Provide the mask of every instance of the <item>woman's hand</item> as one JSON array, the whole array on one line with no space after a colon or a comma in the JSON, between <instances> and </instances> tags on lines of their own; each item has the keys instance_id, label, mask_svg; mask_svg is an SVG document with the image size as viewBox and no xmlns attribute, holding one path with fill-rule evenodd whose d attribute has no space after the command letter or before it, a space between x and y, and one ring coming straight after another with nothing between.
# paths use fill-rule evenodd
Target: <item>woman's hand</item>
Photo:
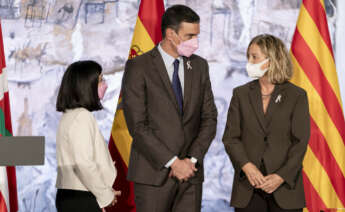
<instances>
[{"instance_id":1,"label":"woman's hand","mask_svg":"<svg viewBox=\"0 0 345 212\"><path fill-rule=\"evenodd\" d=\"M117 191L113 189L114 195L114 197L112 201L107 207L109 207L114 206L117 202L117 196L120 196L121 195L121 191ZM102 212L105 212L105 208L102 208Z\"/></svg>"},{"instance_id":2,"label":"woman's hand","mask_svg":"<svg viewBox=\"0 0 345 212\"><path fill-rule=\"evenodd\" d=\"M257 188L259 186L265 183L266 181L265 177L264 177L260 171L253 163L249 162L242 167L243 172L246 174L247 178L252 186Z\"/></svg>"},{"instance_id":3,"label":"woman's hand","mask_svg":"<svg viewBox=\"0 0 345 212\"><path fill-rule=\"evenodd\" d=\"M284 182L283 178L276 174L270 174L265 177L266 182L261 185L258 187L267 193L271 194L272 193Z\"/></svg>"},{"instance_id":4,"label":"woman's hand","mask_svg":"<svg viewBox=\"0 0 345 212\"><path fill-rule=\"evenodd\" d=\"M117 202L117 196L120 196L121 195L121 191L119 191L113 190L114 194L114 198L111 204L111 206L114 206Z\"/></svg>"}]
</instances>

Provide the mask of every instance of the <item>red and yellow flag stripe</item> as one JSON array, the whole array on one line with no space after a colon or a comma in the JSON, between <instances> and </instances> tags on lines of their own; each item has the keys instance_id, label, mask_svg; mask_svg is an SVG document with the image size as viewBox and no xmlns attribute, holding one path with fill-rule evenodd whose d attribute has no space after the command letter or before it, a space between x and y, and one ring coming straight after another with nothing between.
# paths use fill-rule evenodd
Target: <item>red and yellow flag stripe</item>
<instances>
[{"instance_id":1,"label":"red and yellow flag stripe","mask_svg":"<svg viewBox=\"0 0 345 212\"><path fill-rule=\"evenodd\" d=\"M120 93L117 109L114 120L109 145L109 150L115 162L118 173L114 187L114 189L123 191L117 203L110 211L132 212L136 212L134 200L133 184L127 181L126 178L130 154L132 139L128 131L122 107L122 97ZM134 32L131 46L129 54L129 60L150 50L161 41L162 37L161 30L161 19L164 12L164 4L163 0L141 0L138 16Z\"/></svg>"},{"instance_id":2,"label":"red and yellow flag stripe","mask_svg":"<svg viewBox=\"0 0 345 212\"><path fill-rule=\"evenodd\" d=\"M303 175L307 205L307 211L315 211L344 208L345 204L345 125L338 81L335 65L333 52L329 34L326 14L323 0L303 0L301 7L291 48L291 55L294 66L294 76L291 81L307 91L310 106L311 124L311 135L306 155L303 163L304 167L304 171Z\"/></svg>"}]
</instances>

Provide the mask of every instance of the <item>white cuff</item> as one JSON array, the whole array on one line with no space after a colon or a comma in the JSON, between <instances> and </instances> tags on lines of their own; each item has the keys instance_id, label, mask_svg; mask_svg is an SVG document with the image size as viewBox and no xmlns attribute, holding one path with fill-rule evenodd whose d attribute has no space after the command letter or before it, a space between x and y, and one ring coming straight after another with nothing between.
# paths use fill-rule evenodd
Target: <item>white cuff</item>
<instances>
[{"instance_id":1,"label":"white cuff","mask_svg":"<svg viewBox=\"0 0 345 212\"><path fill-rule=\"evenodd\" d=\"M196 162L197 164L197 159L193 157L191 157L190 161L195 164Z\"/></svg>"},{"instance_id":2,"label":"white cuff","mask_svg":"<svg viewBox=\"0 0 345 212\"><path fill-rule=\"evenodd\" d=\"M103 208L109 206L112 202L114 198L115 194L112 188L108 188L110 189L106 189L102 194L102 197L98 197L98 199L96 196L96 200L100 208Z\"/></svg>"},{"instance_id":3,"label":"white cuff","mask_svg":"<svg viewBox=\"0 0 345 212\"><path fill-rule=\"evenodd\" d=\"M177 158L177 156L175 156L165 164L166 169L167 168L171 168L170 167L174 162Z\"/></svg>"}]
</instances>

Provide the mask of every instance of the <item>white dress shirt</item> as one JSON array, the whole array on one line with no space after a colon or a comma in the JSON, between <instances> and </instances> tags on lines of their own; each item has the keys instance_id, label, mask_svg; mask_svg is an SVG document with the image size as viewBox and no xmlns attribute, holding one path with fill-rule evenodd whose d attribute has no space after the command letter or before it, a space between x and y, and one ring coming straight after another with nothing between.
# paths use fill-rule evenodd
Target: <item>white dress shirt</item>
<instances>
[{"instance_id":1,"label":"white dress shirt","mask_svg":"<svg viewBox=\"0 0 345 212\"><path fill-rule=\"evenodd\" d=\"M181 83L182 93L183 97L184 95L184 67L183 58L180 56L177 58L172 57L172 56L167 53L162 49L162 48L160 43L158 46L158 51L159 51L161 55L167 71L170 81L172 82L174 67L173 62L174 64L175 59L177 59L179 60L179 68L178 75ZM168 168L169 168L178 157L176 156L173 157L173 158L166 163L165 167ZM197 161L197 159L193 157L192 156L191 161L192 163L196 163Z\"/></svg>"}]
</instances>

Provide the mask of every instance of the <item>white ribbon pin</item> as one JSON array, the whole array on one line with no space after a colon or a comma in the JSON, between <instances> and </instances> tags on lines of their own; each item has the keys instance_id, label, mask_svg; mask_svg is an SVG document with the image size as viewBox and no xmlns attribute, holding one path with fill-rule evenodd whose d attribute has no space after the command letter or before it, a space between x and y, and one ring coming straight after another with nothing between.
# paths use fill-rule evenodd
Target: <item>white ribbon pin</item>
<instances>
[{"instance_id":1,"label":"white ribbon pin","mask_svg":"<svg viewBox=\"0 0 345 212\"><path fill-rule=\"evenodd\" d=\"M279 94L276 99L275 102L275 103L279 103L281 100L281 94Z\"/></svg>"},{"instance_id":2,"label":"white ribbon pin","mask_svg":"<svg viewBox=\"0 0 345 212\"><path fill-rule=\"evenodd\" d=\"M192 70L192 67L190 63L192 63L188 60L186 64L187 65L187 69L190 70Z\"/></svg>"}]
</instances>

